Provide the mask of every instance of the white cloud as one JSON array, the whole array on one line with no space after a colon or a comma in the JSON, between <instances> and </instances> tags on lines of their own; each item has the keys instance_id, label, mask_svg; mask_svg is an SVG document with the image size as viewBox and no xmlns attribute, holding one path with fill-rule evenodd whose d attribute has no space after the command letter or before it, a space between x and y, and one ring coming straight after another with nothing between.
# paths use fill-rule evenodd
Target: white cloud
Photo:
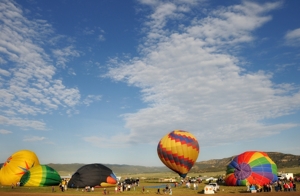
<instances>
[{"instance_id":1,"label":"white cloud","mask_svg":"<svg viewBox=\"0 0 300 196\"><path fill-rule=\"evenodd\" d=\"M13 131L3 130L5 129L0 129L0 134L11 134L12 132Z\"/></svg>"},{"instance_id":2,"label":"white cloud","mask_svg":"<svg viewBox=\"0 0 300 196\"><path fill-rule=\"evenodd\" d=\"M83 32L85 35L93 35L95 32L96 31L88 28L85 28Z\"/></svg>"},{"instance_id":3,"label":"white cloud","mask_svg":"<svg viewBox=\"0 0 300 196\"><path fill-rule=\"evenodd\" d=\"M98 40L101 41L105 41L105 39L104 35L100 35L102 34L98 35Z\"/></svg>"},{"instance_id":4,"label":"white cloud","mask_svg":"<svg viewBox=\"0 0 300 196\"><path fill-rule=\"evenodd\" d=\"M46 128L46 126L44 122L35 120L24 119L20 118L8 117L0 115L0 124L3 125L8 125L22 127L24 129L28 129L45 130Z\"/></svg>"},{"instance_id":5,"label":"white cloud","mask_svg":"<svg viewBox=\"0 0 300 196\"><path fill-rule=\"evenodd\" d=\"M10 76L10 72L6 70L0 68L0 75L6 76Z\"/></svg>"},{"instance_id":6,"label":"white cloud","mask_svg":"<svg viewBox=\"0 0 300 196\"><path fill-rule=\"evenodd\" d=\"M61 49L55 49L52 51L54 55L57 60L56 59L56 64L63 67L64 68L66 68L66 63L70 61L70 58L75 57L79 57L80 55L80 53L76 50L75 50L73 46L69 46Z\"/></svg>"},{"instance_id":7,"label":"white cloud","mask_svg":"<svg viewBox=\"0 0 300 196\"><path fill-rule=\"evenodd\" d=\"M95 101L97 101L101 100L102 96L100 95L89 95L83 100L83 104L87 105L88 106Z\"/></svg>"},{"instance_id":8,"label":"white cloud","mask_svg":"<svg viewBox=\"0 0 300 196\"><path fill-rule=\"evenodd\" d=\"M11 1L0 1L0 29L1 33L0 38L0 46L1 62L9 66L9 70L0 70L1 91L0 96L0 113L1 117L0 122L6 124L23 127L24 129L31 128L31 129L44 130L46 126L44 122L38 121L33 121L28 118L24 119L20 117L23 113L29 116L48 113L54 110L63 109L67 112L80 102L80 94L78 88L69 88L64 85L62 80L54 79L57 69L52 63L51 55L50 57L44 49L45 40L51 40L51 35L53 31L52 27L46 21L40 20L31 21L24 17L21 9ZM79 52L75 50L71 45L60 50L54 48L53 50L58 60L57 63L62 66L66 66L66 64L71 58L80 56ZM64 37L59 36L59 40ZM50 43L55 44L53 40Z\"/></svg>"},{"instance_id":9,"label":"white cloud","mask_svg":"<svg viewBox=\"0 0 300 196\"><path fill-rule=\"evenodd\" d=\"M122 81L134 86L140 87L143 97L143 101L150 105L146 108L142 109L135 113L125 114L126 126L131 132L125 140L129 142L151 142L156 141L166 133L175 129L181 129L191 131L206 145L210 143L219 144L239 139L240 140L269 136L300 125L291 123L283 124L266 124L263 120L272 119L293 113L300 109L300 95L299 88L295 89L291 83L287 89L284 85L274 84L271 80L273 74L262 71L249 72L240 66L241 63L238 56L233 56L232 49L241 47L240 43L247 43L255 39L251 33L273 18L267 12L279 7L281 3L274 3L258 4L246 1L239 5L219 8L211 11L208 17L201 19L194 19L191 24L177 31L170 32L164 28L168 18L178 11L178 6L174 3L159 4L153 12L148 23L149 27L149 32L141 51L144 56L140 58L134 58L127 62L117 62L115 67L110 68L108 76L118 81ZM174 15L180 16L180 12Z\"/></svg>"},{"instance_id":10,"label":"white cloud","mask_svg":"<svg viewBox=\"0 0 300 196\"><path fill-rule=\"evenodd\" d=\"M295 46L299 46L300 44L300 28L298 28L291 31L288 31L285 36L285 40L287 45Z\"/></svg>"},{"instance_id":11,"label":"white cloud","mask_svg":"<svg viewBox=\"0 0 300 196\"><path fill-rule=\"evenodd\" d=\"M45 137L33 136L28 136L24 138L23 141L28 142L42 141L46 139Z\"/></svg>"}]
</instances>

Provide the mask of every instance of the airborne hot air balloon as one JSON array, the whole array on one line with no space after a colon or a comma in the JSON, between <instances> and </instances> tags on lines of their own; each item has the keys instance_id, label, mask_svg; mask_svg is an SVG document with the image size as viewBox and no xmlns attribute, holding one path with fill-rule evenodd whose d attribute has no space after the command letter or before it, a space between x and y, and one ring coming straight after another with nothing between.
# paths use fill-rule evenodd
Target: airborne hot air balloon
<instances>
[{"instance_id":1,"label":"airborne hot air balloon","mask_svg":"<svg viewBox=\"0 0 300 196\"><path fill-rule=\"evenodd\" d=\"M15 184L21 180L22 175L26 173L29 169L35 166L40 164L38 158L35 153L29 150L20 150L11 155L3 165L0 171L0 184L4 185L8 185Z\"/></svg>"},{"instance_id":2,"label":"airborne hot air balloon","mask_svg":"<svg viewBox=\"0 0 300 196\"><path fill-rule=\"evenodd\" d=\"M39 165L31 168L21 177L20 181L20 185L23 186L36 186L34 187L41 186L55 186L60 184L61 180L61 178L57 171L50 167L46 165Z\"/></svg>"},{"instance_id":3,"label":"airborne hot air balloon","mask_svg":"<svg viewBox=\"0 0 300 196\"><path fill-rule=\"evenodd\" d=\"M253 151L247 151L237 156L231 161L227 167L226 176L225 181L226 185L233 186L244 186L248 184L254 184L263 186L264 184L277 181L278 177L277 176L277 166L265 152Z\"/></svg>"},{"instance_id":4,"label":"airborne hot air balloon","mask_svg":"<svg viewBox=\"0 0 300 196\"><path fill-rule=\"evenodd\" d=\"M72 176L69 182L68 183L68 187L71 188L82 188L87 186L94 187L113 187L117 185L117 178L116 176L111 169L101 164L89 164L83 166L76 171Z\"/></svg>"},{"instance_id":5,"label":"airborne hot air balloon","mask_svg":"<svg viewBox=\"0 0 300 196\"><path fill-rule=\"evenodd\" d=\"M169 168L177 173L184 178L193 166L198 157L200 148L197 139L190 133L186 131L180 130L174 130L168 134L163 137L158 144L157 151L159 157L162 162Z\"/></svg>"}]
</instances>

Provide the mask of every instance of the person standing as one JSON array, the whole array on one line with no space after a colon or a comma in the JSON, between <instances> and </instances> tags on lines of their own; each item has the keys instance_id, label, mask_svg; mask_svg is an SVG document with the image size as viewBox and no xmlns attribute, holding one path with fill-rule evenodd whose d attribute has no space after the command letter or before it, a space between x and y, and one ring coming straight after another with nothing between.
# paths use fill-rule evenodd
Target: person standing
<instances>
[{"instance_id":1,"label":"person standing","mask_svg":"<svg viewBox=\"0 0 300 196\"><path fill-rule=\"evenodd\" d=\"M294 191L293 185L293 181L290 181L289 186L289 191Z\"/></svg>"},{"instance_id":2,"label":"person standing","mask_svg":"<svg viewBox=\"0 0 300 196\"><path fill-rule=\"evenodd\" d=\"M160 192L160 188L157 189L157 194L162 194Z\"/></svg>"}]
</instances>

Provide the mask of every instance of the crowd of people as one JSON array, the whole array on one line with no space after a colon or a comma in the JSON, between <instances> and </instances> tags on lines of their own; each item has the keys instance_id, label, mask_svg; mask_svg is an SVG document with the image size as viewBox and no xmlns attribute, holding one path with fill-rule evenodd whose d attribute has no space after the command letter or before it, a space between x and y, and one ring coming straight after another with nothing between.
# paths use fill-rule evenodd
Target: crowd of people
<instances>
[{"instance_id":1,"label":"crowd of people","mask_svg":"<svg viewBox=\"0 0 300 196\"><path fill-rule=\"evenodd\" d=\"M296 191L296 183L292 180L288 180L290 181L283 180L285 181L277 181L274 183L275 191L286 191L284 192L291 191Z\"/></svg>"},{"instance_id":2,"label":"crowd of people","mask_svg":"<svg viewBox=\"0 0 300 196\"><path fill-rule=\"evenodd\" d=\"M280 180L279 180L273 183L267 183L262 186L258 184L252 184L247 185L247 191L254 192L252 191L259 192L272 192L273 188L274 188L276 192L280 192L283 191L285 192L296 191L296 184L294 180L294 179L290 178L292 179L286 180L288 179Z\"/></svg>"},{"instance_id":3,"label":"crowd of people","mask_svg":"<svg viewBox=\"0 0 300 196\"><path fill-rule=\"evenodd\" d=\"M66 179L62 179L61 183L59 185L60 190L63 192L67 190L68 180Z\"/></svg>"},{"instance_id":4,"label":"crowd of people","mask_svg":"<svg viewBox=\"0 0 300 196\"><path fill-rule=\"evenodd\" d=\"M166 186L162 191L162 193L160 192L160 188L157 189L157 194L166 194L172 195L172 189L170 185L166 185Z\"/></svg>"}]
</instances>

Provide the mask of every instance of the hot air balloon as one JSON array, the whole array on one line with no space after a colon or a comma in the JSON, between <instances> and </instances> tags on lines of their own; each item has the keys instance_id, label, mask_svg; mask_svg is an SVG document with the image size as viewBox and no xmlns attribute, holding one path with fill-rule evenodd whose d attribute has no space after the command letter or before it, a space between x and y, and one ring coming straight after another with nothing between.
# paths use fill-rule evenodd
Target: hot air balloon
<instances>
[{"instance_id":1,"label":"hot air balloon","mask_svg":"<svg viewBox=\"0 0 300 196\"><path fill-rule=\"evenodd\" d=\"M26 173L29 169L35 166L40 164L38 159L35 153L29 150L20 150L11 155L3 165L0 171L0 184L5 185L10 185L15 184L21 180L22 175Z\"/></svg>"},{"instance_id":2,"label":"hot air balloon","mask_svg":"<svg viewBox=\"0 0 300 196\"><path fill-rule=\"evenodd\" d=\"M94 187L112 187L117 185L117 178L116 176L111 169L101 164L89 164L83 166L76 171L72 176L69 182L68 183L68 187L71 188L82 188L87 186Z\"/></svg>"},{"instance_id":3,"label":"hot air balloon","mask_svg":"<svg viewBox=\"0 0 300 196\"><path fill-rule=\"evenodd\" d=\"M277 181L278 177L277 176L277 166L265 152L253 151L247 151L237 156L231 161L227 167L226 176L225 181L226 185L233 186L244 186L248 184L253 184L262 186L271 182L271 183Z\"/></svg>"},{"instance_id":4,"label":"hot air balloon","mask_svg":"<svg viewBox=\"0 0 300 196\"><path fill-rule=\"evenodd\" d=\"M157 151L159 157L162 162L169 168L177 173L184 178L187 174L194 164L198 157L200 148L197 139L190 133L186 131L180 130L174 130L168 134L163 137L158 144Z\"/></svg>"},{"instance_id":5,"label":"hot air balloon","mask_svg":"<svg viewBox=\"0 0 300 196\"><path fill-rule=\"evenodd\" d=\"M61 181L61 178L57 171L50 167L46 165L39 165L31 168L21 177L20 181L20 185L23 186L52 186L59 185Z\"/></svg>"}]
</instances>

